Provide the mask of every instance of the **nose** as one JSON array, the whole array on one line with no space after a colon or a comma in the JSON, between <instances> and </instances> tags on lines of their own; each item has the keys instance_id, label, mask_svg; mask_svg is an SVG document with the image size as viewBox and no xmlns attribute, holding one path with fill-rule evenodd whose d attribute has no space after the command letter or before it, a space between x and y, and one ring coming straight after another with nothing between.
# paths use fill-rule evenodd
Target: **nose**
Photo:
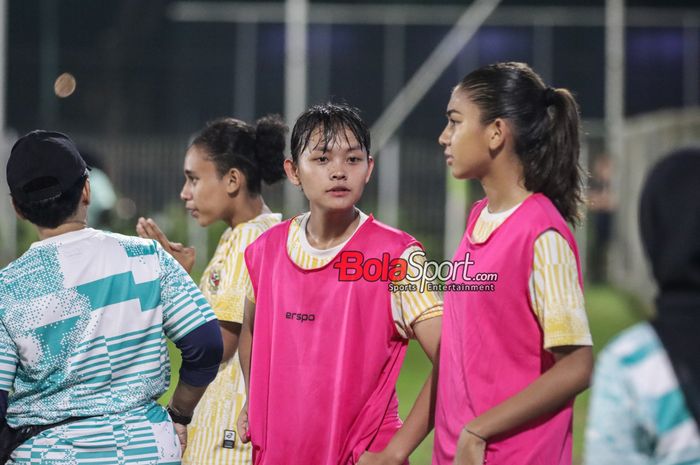
<instances>
[{"instance_id":1,"label":"nose","mask_svg":"<svg viewBox=\"0 0 700 465\"><path fill-rule=\"evenodd\" d=\"M331 179L335 181L340 180L345 180L348 178L347 177L346 173L342 170L334 170L331 174Z\"/></svg>"},{"instance_id":2,"label":"nose","mask_svg":"<svg viewBox=\"0 0 700 465\"><path fill-rule=\"evenodd\" d=\"M331 179L335 181L342 180L347 180L347 175L343 158L339 157L331 166L331 170L330 175Z\"/></svg>"},{"instance_id":3,"label":"nose","mask_svg":"<svg viewBox=\"0 0 700 465\"><path fill-rule=\"evenodd\" d=\"M439 136L438 141L438 142L441 146L446 147L448 146L450 142L451 132L448 123L445 127Z\"/></svg>"},{"instance_id":4,"label":"nose","mask_svg":"<svg viewBox=\"0 0 700 465\"><path fill-rule=\"evenodd\" d=\"M189 182L186 181L184 184L182 189L180 193L180 197L184 202L188 201L192 199L192 196Z\"/></svg>"}]
</instances>

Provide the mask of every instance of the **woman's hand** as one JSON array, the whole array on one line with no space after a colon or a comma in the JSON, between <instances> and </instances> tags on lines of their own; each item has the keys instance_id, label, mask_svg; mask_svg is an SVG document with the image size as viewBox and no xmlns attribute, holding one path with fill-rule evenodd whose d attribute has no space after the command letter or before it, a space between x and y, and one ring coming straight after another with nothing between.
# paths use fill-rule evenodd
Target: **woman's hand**
<instances>
[{"instance_id":1,"label":"woman's hand","mask_svg":"<svg viewBox=\"0 0 700 465\"><path fill-rule=\"evenodd\" d=\"M187 247L180 243L172 242L171 243L155 222L150 218L146 219L140 216L136 226L136 232L141 238L153 239L159 242L163 249L176 259L185 270L190 273L194 265L195 259L195 249L192 247Z\"/></svg>"},{"instance_id":2,"label":"woman's hand","mask_svg":"<svg viewBox=\"0 0 700 465\"><path fill-rule=\"evenodd\" d=\"M454 465L484 465L485 461L486 442L475 435L470 433L463 429L459 438L455 454Z\"/></svg>"},{"instance_id":3,"label":"woman's hand","mask_svg":"<svg viewBox=\"0 0 700 465\"><path fill-rule=\"evenodd\" d=\"M248 443L250 440L248 418L248 407L246 402L242 408L238 416L237 423L237 430L239 438L242 443Z\"/></svg>"},{"instance_id":4,"label":"woman's hand","mask_svg":"<svg viewBox=\"0 0 700 465\"><path fill-rule=\"evenodd\" d=\"M187 446L187 426L176 423L173 423L175 430L181 446L181 456L184 456L185 450Z\"/></svg>"},{"instance_id":5,"label":"woman's hand","mask_svg":"<svg viewBox=\"0 0 700 465\"><path fill-rule=\"evenodd\" d=\"M360 457L356 465L401 465L403 462L391 456L384 451L377 453L365 451Z\"/></svg>"}]
</instances>

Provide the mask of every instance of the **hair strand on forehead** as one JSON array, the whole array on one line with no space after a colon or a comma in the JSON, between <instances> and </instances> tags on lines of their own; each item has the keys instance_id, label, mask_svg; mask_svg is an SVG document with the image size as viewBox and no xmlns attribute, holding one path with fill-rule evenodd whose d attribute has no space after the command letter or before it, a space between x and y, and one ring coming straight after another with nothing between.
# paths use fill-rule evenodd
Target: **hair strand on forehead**
<instances>
[{"instance_id":1,"label":"hair strand on forehead","mask_svg":"<svg viewBox=\"0 0 700 465\"><path fill-rule=\"evenodd\" d=\"M361 117L358 109L343 103L326 103L313 106L300 115L293 129L291 139L291 151L292 159L296 163L300 154L306 149L316 150L320 148L325 152L329 146L344 138L346 143L351 144L348 135L348 131L352 133L357 140L361 149L370 154L370 135L368 127ZM318 131L322 131L322 137L315 147L309 147L309 143L314 135L318 134Z\"/></svg>"}]
</instances>

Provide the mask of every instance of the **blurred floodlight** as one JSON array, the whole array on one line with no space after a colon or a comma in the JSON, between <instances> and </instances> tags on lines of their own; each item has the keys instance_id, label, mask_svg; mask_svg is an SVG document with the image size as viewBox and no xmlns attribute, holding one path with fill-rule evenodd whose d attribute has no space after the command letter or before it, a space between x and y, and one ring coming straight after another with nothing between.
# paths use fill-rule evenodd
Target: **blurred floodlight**
<instances>
[{"instance_id":1,"label":"blurred floodlight","mask_svg":"<svg viewBox=\"0 0 700 465\"><path fill-rule=\"evenodd\" d=\"M54 85L54 91L57 97L62 98L68 97L73 94L76 88L76 79L72 74L68 73L64 73L56 78Z\"/></svg>"}]
</instances>

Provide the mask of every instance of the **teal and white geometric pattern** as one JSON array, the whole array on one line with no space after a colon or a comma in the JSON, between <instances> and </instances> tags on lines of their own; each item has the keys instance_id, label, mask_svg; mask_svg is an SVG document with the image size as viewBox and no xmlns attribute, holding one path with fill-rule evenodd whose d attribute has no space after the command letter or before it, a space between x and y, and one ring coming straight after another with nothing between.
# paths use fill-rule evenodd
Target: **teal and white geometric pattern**
<instances>
[{"instance_id":1,"label":"teal and white geometric pattern","mask_svg":"<svg viewBox=\"0 0 700 465\"><path fill-rule=\"evenodd\" d=\"M700 436L696 423L688 411L683 394L665 350L652 327L647 323L641 323L627 330L617 337L598 357L593 384L586 434L585 465L700 465Z\"/></svg>"},{"instance_id":2,"label":"teal and white geometric pattern","mask_svg":"<svg viewBox=\"0 0 700 465\"><path fill-rule=\"evenodd\" d=\"M11 391L7 419L11 427L54 423L71 416L106 416L50 430L16 452L17 463L26 463L30 456L52 454L78 454L69 461L57 458L34 463L130 463L129 455L148 457L156 443L165 451L174 437L167 414L153 402L167 390L171 374L165 336L175 341L215 317L206 300L181 266L154 241L85 229L35 243L24 255L0 271L0 389ZM145 446L124 449L125 457L111 457L101 441ZM83 460L91 449L104 450L104 460ZM126 440L135 431L144 436L133 444ZM146 437L159 429L165 436L154 441ZM119 426L124 414L134 426ZM85 444L80 454L70 445Z\"/></svg>"}]
</instances>

